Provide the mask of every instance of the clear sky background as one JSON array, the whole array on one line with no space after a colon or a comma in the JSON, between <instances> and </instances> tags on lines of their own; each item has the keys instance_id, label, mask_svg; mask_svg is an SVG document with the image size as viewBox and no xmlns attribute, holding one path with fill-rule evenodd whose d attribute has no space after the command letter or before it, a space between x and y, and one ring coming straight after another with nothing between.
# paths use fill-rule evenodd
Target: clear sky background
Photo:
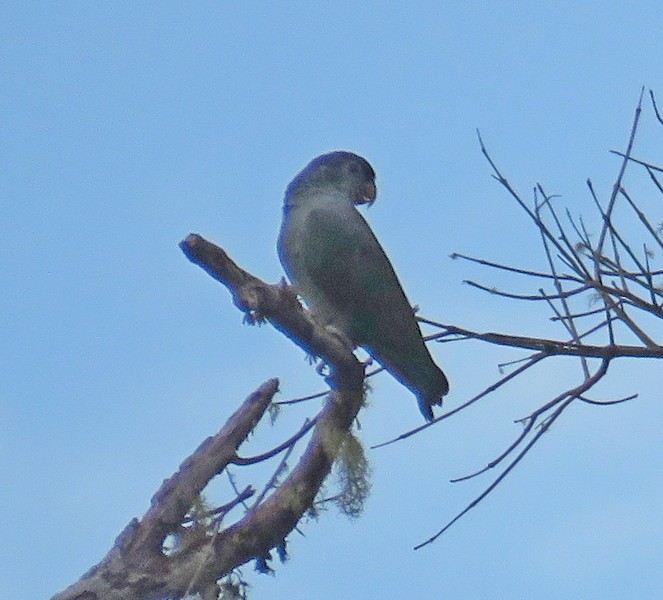
<instances>
[{"instance_id":1,"label":"clear sky background","mask_svg":"<svg viewBox=\"0 0 663 600\"><path fill-rule=\"evenodd\" d=\"M199 232L223 246L243 267L271 282L283 275L275 251L284 187L311 158L325 151L348 148L370 159L378 174L379 197L366 216L387 250L411 299L428 317L479 329L561 337L544 308L492 298L461 283L467 278L534 293L540 282L511 279L447 258L456 251L535 268L545 267L534 230L495 180L480 154L474 128L479 127L494 158L525 197L537 181L598 229L584 181L590 176L605 201L620 164L607 150L624 149L641 85L652 87L663 100L660 2L415 2L387 8L385 3L338 2L292 2L246 7L244 3L6 2L0 8L0 203L2 310L0 316L0 536L0 598L44 598L64 588L102 558L129 519L143 514L155 489L204 438L217 430L242 399L268 377L281 378L281 400L323 389L301 351L269 326L248 328L224 289L184 258L176 244L190 232ZM362 517L353 522L331 510L290 537L290 560L272 578L243 567L255 600L356 598L654 599L663 597L663 513L661 364L622 363L602 389L607 399L639 391L639 400L608 408L574 406L495 493L433 545L416 552L411 547L433 533L477 494L491 479L450 485L449 479L475 470L497 455L520 430L514 422L579 378L577 363L558 359L462 414L400 444L370 452L374 487ZM520 354L461 342L431 348L453 384L448 406L458 405L499 376L497 365ZM375 380L360 434L368 447L423 422L412 395L384 374ZM319 404L289 410L275 428L261 424L246 453L269 447L295 430ZM661 163L661 130L647 107L635 155ZM268 475L238 473L239 481L259 484ZM650 189L635 177L627 180L645 199ZM230 496L221 482L211 498L224 503Z\"/></svg>"}]
</instances>

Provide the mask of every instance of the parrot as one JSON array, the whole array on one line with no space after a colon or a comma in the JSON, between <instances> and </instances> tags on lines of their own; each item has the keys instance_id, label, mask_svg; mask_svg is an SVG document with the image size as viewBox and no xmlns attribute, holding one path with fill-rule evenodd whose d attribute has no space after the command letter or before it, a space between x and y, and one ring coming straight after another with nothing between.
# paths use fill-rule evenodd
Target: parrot
<instances>
[{"instance_id":1,"label":"parrot","mask_svg":"<svg viewBox=\"0 0 663 600\"><path fill-rule=\"evenodd\" d=\"M284 196L283 217L277 244L277 253L290 282L318 321L350 342L353 347L361 347L417 398L420 411L428 422L434 419L432 405L442 405L442 398L449 390L448 380L442 370L437 366L424 342L414 311L384 250L357 206L374 202L377 195L374 170L367 160L349 151L336 151L320 155L312 160L288 185Z\"/></svg>"}]
</instances>

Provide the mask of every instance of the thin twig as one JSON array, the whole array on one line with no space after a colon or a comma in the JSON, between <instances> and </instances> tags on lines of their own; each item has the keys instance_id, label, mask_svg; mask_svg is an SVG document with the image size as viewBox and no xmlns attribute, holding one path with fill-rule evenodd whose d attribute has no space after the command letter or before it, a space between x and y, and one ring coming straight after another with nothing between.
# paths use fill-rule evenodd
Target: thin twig
<instances>
[{"instance_id":1,"label":"thin twig","mask_svg":"<svg viewBox=\"0 0 663 600\"><path fill-rule=\"evenodd\" d=\"M534 436L490 485L460 512L435 534L413 548L417 550L433 542L463 516L475 507L493 491L499 484L528 453L572 401L589 389L604 376L608 368L608 361L603 361L601 366L594 375L575 388L567 391L534 413L528 418L533 419L555 404L558 406ZM518 446L511 445L509 453ZM562 401L563 397L567 398Z\"/></svg>"},{"instance_id":2,"label":"thin twig","mask_svg":"<svg viewBox=\"0 0 663 600\"><path fill-rule=\"evenodd\" d=\"M649 90L650 97L655 113L656 116L661 125L663 125L663 119L660 112L659 112L653 90Z\"/></svg>"},{"instance_id":3,"label":"thin twig","mask_svg":"<svg viewBox=\"0 0 663 600\"><path fill-rule=\"evenodd\" d=\"M289 448L294 446L296 442L304 436L317 422L318 416L311 419L307 419L299 431L288 439L271 450L261 454L251 457L244 457L236 456L232 463L241 466L252 465L269 459Z\"/></svg>"},{"instance_id":4,"label":"thin twig","mask_svg":"<svg viewBox=\"0 0 663 600\"><path fill-rule=\"evenodd\" d=\"M461 259L478 264L498 269L523 275L549 279L555 279L555 275L549 273L541 272L514 267L482 259L472 257L458 253L452 253L449 258L456 259ZM568 281L581 282L582 280L578 276L564 275L559 275L559 278Z\"/></svg>"},{"instance_id":5,"label":"thin twig","mask_svg":"<svg viewBox=\"0 0 663 600\"><path fill-rule=\"evenodd\" d=\"M602 229L597 247L597 252L601 255L604 242L607 232L607 226L611 219L614 206L619 191L622 186L622 182L632 150L639 121L642 109L642 102L645 89L643 85L640 93L640 97L636 108L632 126L627 147L621 167L617 178L614 184L610 199L605 212L607 219Z\"/></svg>"}]
</instances>

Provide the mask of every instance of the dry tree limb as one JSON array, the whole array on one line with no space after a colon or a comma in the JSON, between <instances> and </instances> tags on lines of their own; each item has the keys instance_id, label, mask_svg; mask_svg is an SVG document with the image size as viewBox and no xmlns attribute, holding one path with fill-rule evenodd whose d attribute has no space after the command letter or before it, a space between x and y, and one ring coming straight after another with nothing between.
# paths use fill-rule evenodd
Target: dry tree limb
<instances>
[{"instance_id":1,"label":"dry tree limb","mask_svg":"<svg viewBox=\"0 0 663 600\"><path fill-rule=\"evenodd\" d=\"M434 334L433 337L451 334L461 335L465 338L474 339L497 345L508 346L535 351L551 356L569 355L592 358L609 359L621 357L636 358L663 358L663 346L638 346L619 344L594 345L579 343L575 341L565 341L543 338L538 338L490 332L478 332L452 325L443 324L432 321L426 320L428 324L435 324L445 331L440 334Z\"/></svg>"},{"instance_id":2,"label":"dry tree limb","mask_svg":"<svg viewBox=\"0 0 663 600\"><path fill-rule=\"evenodd\" d=\"M541 438L574 400L601 406L618 404L635 398L635 394L622 398L602 401L590 400L586 394L607 375L609 367L615 358L663 359L663 345L655 340L653 322L663 317L663 306L660 302L661 287L655 279L660 272L650 269L650 254L646 245L641 259L614 223L615 206L624 197L650 236L661 246L660 229L654 227L644 213L623 189L622 184L627 167L631 162L644 166L660 192L663 188L653 175L654 165L630 158L642 110L643 88L635 111L626 151L619 154L623 159L605 209L601 204L589 180L588 187L601 221L597 243L593 244L582 218L576 223L567 209L567 217L580 242L574 242L568 228L562 224L552 200L539 183L534 190L534 206L530 207L498 169L479 135L480 149L493 171L493 176L529 216L540 235L549 270L545 272L508 265L492 260L478 259L459 254L453 256L492 268L530 278L552 280L554 291L539 290L539 295L506 292L471 281L465 281L477 289L512 300L545 301L554 313L553 319L564 326L570 339L565 341L488 332L484 333L426 320L428 324L440 327L440 341L473 339L492 344L514 347L534 352L519 369L496 382L456 409L440 416L430 426L477 401L518 374L544 359L555 356L576 357L582 368L582 379L580 383L561 392L522 419L523 430L507 448L484 467L454 481L467 480L502 465L500 473L478 496L436 533L415 547L420 548L431 543L491 493ZM617 323L641 342L638 346L621 343ZM600 303L602 309L589 311L572 306L579 298ZM606 342L589 344L584 340L591 335L594 340L601 333L605 334ZM580 319L601 318L589 327L584 319L585 331L580 333ZM592 373L589 360L600 359L600 365ZM415 433L416 428L387 443L401 440ZM544 206L552 225L548 223L542 212ZM572 274L561 273L560 269L570 269ZM644 291L645 298L632 290ZM657 117L661 120L651 93Z\"/></svg>"},{"instance_id":3,"label":"dry tree limb","mask_svg":"<svg viewBox=\"0 0 663 600\"><path fill-rule=\"evenodd\" d=\"M189 510L208 481L235 459L237 449L253 429L267 408L278 388L278 380L272 378L250 395L216 435L207 439L181 465L177 473L163 483L151 500L151 507L141 520L133 519L117 538L113 547L102 561L85 574L79 581L54 597L53 600L100 598L111 600L123 598L135 598L140 593L143 598L158 598L170 595L175 589L186 590L192 573L198 567L195 550L184 543L185 550L168 556L164 553L163 542L167 536L179 530Z\"/></svg>"},{"instance_id":4,"label":"dry tree limb","mask_svg":"<svg viewBox=\"0 0 663 600\"><path fill-rule=\"evenodd\" d=\"M165 482L153 497L150 508L141 520L132 519L103 560L69 588L54 596L53 600L156 600L166 597L178 598L197 593L204 598L218 595L217 580L251 559L264 560L272 548L283 546L286 538L312 503L333 464L363 401L364 367L338 339L316 323L301 306L292 292L285 285L268 285L237 266L222 249L196 235L190 235L180 245L186 256L229 289L236 305L252 319L263 317L309 353L323 358L332 371L328 381L332 390L321 412L314 418L313 433L303 454L288 476L277 486L270 490L235 523L213 534L195 535L195 528L183 527L192 520L187 515L207 483L229 465L251 464L292 448L309 428L308 423L285 443L262 456L245 459L238 457L237 450L266 411L278 387L278 379L269 380L248 398L216 435L204 441L194 453L183 462L178 472ZM254 494L254 489L245 489L237 498L218 510L227 511ZM178 548L169 552L164 549L164 542L169 535L179 536Z\"/></svg>"},{"instance_id":5,"label":"dry tree limb","mask_svg":"<svg viewBox=\"0 0 663 600\"><path fill-rule=\"evenodd\" d=\"M554 356L576 361L581 368L581 382L553 395L527 416L517 420L523 427L512 443L483 467L452 482L463 481L499 468L499 472L480 494L436 533L414 547L421 548L431 543L490 494L532 449L551 426L574 401L603 406L613 405L637 398L637 393L619 399L595 400L586 396L606 375L615 358L663 359L663 345L656 340L656 321L663 318L661 271L650 267L653 256L645 243L640 257L618 228L614 220L615 206L624 198L655 242L662 246L660 235L663 226L655 227L633 199L623 190L622 183L627 166L632 163L644 166L660 193L663 188L653 176L654 165L630 158L642 108L642 91L631 127L626 153L618 153L623 159L609 198L604 209L589 180L588 185L596 210L601 218L598 239L595 245L582 217L575 220L567 209L568 226L559 216L553 196L546 193L540 184L535 185L533 205L524 200L499 169L478 133L481 151L493 171L493 176L528 216L539 235L548 270L524 268L455 252L452 257L524 278L543 280L551 284L553 289L547 291L538 286L538 293L516 293L468 280L464 283L489 294L512 300L547 303L553 314L552 320L562 325L566 331L565 339L553 339L494 332L480 332L419 317L419 321L439 329L430 338L444 343L469 340L526 350L527 356L508 362L505 366L520 365L460 405L442 414L432 421L373 447L377 448L403 440L464 410L531 368ZM621 342L626 330L639 341L639 345ZM598 302L601 308L588 310L589 306Z\"/></svg>"}]
</instances>

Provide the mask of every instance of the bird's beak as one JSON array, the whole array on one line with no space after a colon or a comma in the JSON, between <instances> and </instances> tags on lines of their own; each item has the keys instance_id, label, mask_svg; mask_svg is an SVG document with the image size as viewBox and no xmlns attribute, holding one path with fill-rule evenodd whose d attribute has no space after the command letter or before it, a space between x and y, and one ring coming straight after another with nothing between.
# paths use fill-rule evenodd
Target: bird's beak
<instances>
[{"instance_id":1,"label":"bird's beak","mask_svg":"<svg viewBox=\"0 0 663 600\"><path fill-rule=\"evenodd\" d=\"M369 208L376 199L377 193L377 189L375 184L372 180L371 182L369 182L363 187L360 199L355 204L367 204Z\"/></svg>"}]
</instances>

